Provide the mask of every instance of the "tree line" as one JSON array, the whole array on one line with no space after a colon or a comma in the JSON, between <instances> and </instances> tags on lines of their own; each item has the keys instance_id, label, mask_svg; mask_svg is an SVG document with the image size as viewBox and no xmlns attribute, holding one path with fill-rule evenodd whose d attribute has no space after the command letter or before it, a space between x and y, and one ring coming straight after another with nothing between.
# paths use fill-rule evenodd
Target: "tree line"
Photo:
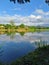
<instances>
[{"instance_id":1,"label":"tree line","mask_svg":"<svg viewBox=\"0 0 49 65\"><path fill-rule=\"evenodd\" d=\"M26 3L31 1L29 0L17 0L17 2L21 4ZM45 0L45 4L46 2L49 6L49 0ZM16 0L10 0L10 2L12 2L16 3ZM37 0L35 0L35 1L36 1Z\"/></svg>"}]
</instances>

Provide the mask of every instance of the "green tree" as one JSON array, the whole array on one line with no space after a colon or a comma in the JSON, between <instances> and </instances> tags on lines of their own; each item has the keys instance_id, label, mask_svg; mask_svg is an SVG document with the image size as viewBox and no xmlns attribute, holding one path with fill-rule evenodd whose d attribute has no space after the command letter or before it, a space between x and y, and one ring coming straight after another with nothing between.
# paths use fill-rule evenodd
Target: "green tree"
<instances>
[{"instance_id":1,"label":"green tree","mask_svg":"<svg viewBox=\"0 0 49 65\"><path fill-rule=\"evenodd\" d=\"M9 24L6 24L5 27L6 29L11 28L13 27Z\"/></svg>"},{"instance_id":2,"label":"green tree","mask_svg":"<svg viewBox=\"0 0 49 65\"><path fill-rule=\"evenodd\" d=\"M21 4L24 3L30 2L30 0L17 0L17 2ZM49 6L49 0L45 0L45 4L46 2ZM10 2L14 1L12 2L16 3L16 0L10 0Z\"/></svg>"},{"instance_id":3,"label":"green tree","mask_svg":"<svg viewBox=\"0 0 49 65\"><path fill-rule=\"evenodd\" d=\"M45 1L49 6L49 0L45 0Z\"/></svg>"},{"instance_id":4,"label":"green tree","mask_svg":"<svg viewBox=\"0 0 49 65\"><path fill-rule=\"evenodd\" d=\"M21 4L21 3L25 3L26 1L26 3L31 1L29 0L17 0L17 2ZM11 2L14 1L12 2L16 3L16 0L10 0Z\"/></svg>"},{"instance_id":5,"label":"green tree","mask_svg":"<svg viewBox=\"0 0 49 65\"><path fill-rule=\"evenodd\" d=\"M23 28L26 26L23 24L21 24L20 27Z\"/></svg>"}]
</instances>

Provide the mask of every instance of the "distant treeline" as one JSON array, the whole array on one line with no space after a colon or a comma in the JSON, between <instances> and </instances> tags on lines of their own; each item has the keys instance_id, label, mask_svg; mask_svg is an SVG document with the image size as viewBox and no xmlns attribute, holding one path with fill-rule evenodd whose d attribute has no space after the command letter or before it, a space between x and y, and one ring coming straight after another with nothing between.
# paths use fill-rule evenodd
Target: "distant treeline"
<instances>
[{"instance_id":1,"label":"distant treeline","mask_svg":"<svg viewBox=\"0 0 49 65\"><path fill-rule=\"evenodd\" d=\"M49 30L49 27L39 26L29 26L22 24L18 26L13 23L9 23L11 24L0 24L0 31L10 31L23 32L29 32L42 31Z\"/></svg>"}]
</instances>

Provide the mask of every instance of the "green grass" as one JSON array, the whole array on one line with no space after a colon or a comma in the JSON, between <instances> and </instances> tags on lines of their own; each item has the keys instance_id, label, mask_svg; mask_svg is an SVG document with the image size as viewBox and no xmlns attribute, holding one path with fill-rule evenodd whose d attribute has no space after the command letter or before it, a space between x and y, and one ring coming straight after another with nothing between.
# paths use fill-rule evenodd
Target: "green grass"
<instances>
[{"instance_id":1,"label":"green grass","mask_svg":"<svg viewBox=\"0 0 49 65\"><path fill-rule=\"evenodd\" d=\"M32 52L25 56L17 60L10 65L49 65L49 46L45 46L37 49L33 52Z\"/></svg>"}]
</instances>

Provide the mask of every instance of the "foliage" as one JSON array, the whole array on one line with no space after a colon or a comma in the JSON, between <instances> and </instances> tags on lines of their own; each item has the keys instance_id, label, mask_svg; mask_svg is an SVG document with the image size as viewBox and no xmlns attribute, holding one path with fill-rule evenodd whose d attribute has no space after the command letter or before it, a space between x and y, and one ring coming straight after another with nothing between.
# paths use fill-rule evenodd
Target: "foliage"
<instances>
[{"instance_id":1,"label":"foliage","mask_svg":"<svg viewBox=\"0 0 49 65\"><path fill-rule=\"evenodd\" d=\"M10 65L49 65L49 46L45 46L37 49L33 52L32 52L25 56L20 59L16 60L16 62L14 62Z\"/></svg>"},{"instance_id":2,"label":"foliage","mask_svg":"<svg viewBox=\"0 0 49 65\"><path fill-rule=\"evenodd\" d=\"M17 2L21 4L26 3L31 1L29 0L17 0ZM45 4L46 2L49 6L49 0L45 0ZM10 0L10 2L14 1L12 2L16 3L16 0Z\"/></svg>"},{"instance_id":3,"label":"foliage","mask_svg":"<svg viewBox=\"0 0 49 65\"><path fill-rule=\"evenodd\" d=\"M18 27L24 28L25 26L26 25L22 24Z\"/></svg>"},{"instance_id":4,"label":"foliage","mask_svg":"<svg viewBox=\"0 0 49 65\"><path fill-rule=\"evenodd\" d=\"M45 0L45 1L49 6L49 0Z\"/></svg>"},{"instance_id":5,"label":"foliage","mask_svg":"<svg viewBox=\"0 0 49 65\"><path fill-rule=\"evenodd\" d=\"M25 32L20 32L20 35L23 36Z\"/></svg>"},{"instance_id":6,"label":"foliage","mask_svg":"<svg viewBox=\"0 0 49 65\"><path fill-rule=\"evenodd\" d=\"M31 1L29 0L17 0L17 2L21 4L21 3L25 3L26 1L26 3ZM12 1L15 3L16 3L16 0L9 0Z\"/></svg>"},{"instance_id":7,"label":"foliage","mask_svg":"<svg viewBox=\"0 0 49 65\"><path fill-rule=\"evenodd\" d=\"M0 24L0 34L2 32L6 33L7 32L10 33L10 32L19 32L22 33L22 34L26 32L43 32L43 31L49 31L49 27L43 27L43 26L26 26L26 25L22 24L18 26L14 25L14 22L12 21L10 22L10 24ZM22 33L22 32L24 32Z\"/></svg>"},{"instance_id":8,"label":"foliage","mask_svg":"<svg viewBox=\"0 0 49 65\"><path fill-rule=\"evenodd\" d=\"M10 25L12 26L16 25L14 23L14 21L10 21Z\"/></svg>"}]
</instances>

